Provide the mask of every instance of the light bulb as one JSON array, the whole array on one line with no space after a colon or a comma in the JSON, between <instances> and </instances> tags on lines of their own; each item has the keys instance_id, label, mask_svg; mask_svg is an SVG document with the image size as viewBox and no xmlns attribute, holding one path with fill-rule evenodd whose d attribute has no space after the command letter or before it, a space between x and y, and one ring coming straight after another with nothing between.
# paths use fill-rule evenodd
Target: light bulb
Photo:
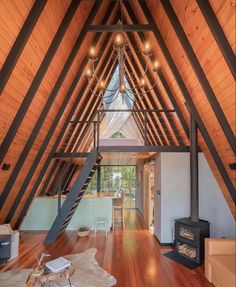
<instances>
[{"instance_id":1,"label":"light bulb","mask_svg":"<svg viewBox=\"0 0 236 287\"><path fill-rule=\"evenodd\" d=\"M153 71L156 72L157 72L160 66L159 62L156 60L153 62Z\"/></svg>"},{"instance_id":2,"label":"light bulb","mask_svg":"<svg viewBox=\"0 0 236 287\"><path fill-rule=\"evenodd\" d=\"M104 81L101 81L100 84L100 88L102 91L105 87L105 85Z\"/></svg>"},{"instance_id":3,"label":"light bulb","mask_svg":"<svg viewBox=\"0 0 236 287\"><path fill-rule=\"evenodd\" d=\"M92 78L92 70L88 68L86 72L87 79L88 78Z\"/></svg>"},{"instance_id":4,"label":"light bulb","mask_svg":"<svg viewBox=\"0 0 236 287\"><path fill-rule=\"evenodd\" d=\"M125 88L124 84L121 84L119 88L119 90L122 94L123 93L125 92Z\"/></svg>"},{"instance_id":5,"label":"light bulb","mask_svg":"<svg viewBox=\"0 0 236 287\"><path fill-rule=\"evenodd\" d=\"M93 60L96 58L96 51L94 47L91 47L89 51L89 57L92 61Z\"/></svg>"},{"instance_id":6,"label":"light bulb","mask_svg":"<svg viewBox=\"0 0 236 287\"><path fill-rule=\"evenodd\" d=\"M144 55L150 55L151 51L151 47L149 43L150 42L145 42L144 45L144 52L143 50Z\"/></svg>"},{"instance_id":7,"label":"light bulb","mask_svg":"<svg viewBox=\"0 0 236 287\"><path fill-rule=\"evenodd\" d=\"M144 87L145 85L145 81L142 77L140 84L141 87Z\"/></svg>"},{"instance_id":8,"label":"light bulb","mask_svg":"<svg viewBox=\"0 0 236 287\"><path fill-rule=\"evenodd\" d=\"M122 35L122 33L121 35L120 33L116 35L114 43L114 47L117 48L121 48L122 47L124 43L124 39Z\"/></svg>"}]
</instances>

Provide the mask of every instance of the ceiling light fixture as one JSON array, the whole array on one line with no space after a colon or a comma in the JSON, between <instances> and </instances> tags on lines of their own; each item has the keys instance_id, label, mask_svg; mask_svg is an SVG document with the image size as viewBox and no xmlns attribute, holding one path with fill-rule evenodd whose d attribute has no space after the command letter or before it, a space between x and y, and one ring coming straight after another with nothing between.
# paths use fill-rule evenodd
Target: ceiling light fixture
<instances>
[{"instance_id":1,"label":"ceiling light fixture","mask_svg":"<svg viewBox=\"0 0 236 287\"><path fill-rule=\"evenodd\" d=\"M112 58L115 65L117 62L117 68L113 74L109 77L107 81L98 77L95 72L95 63L98 59L98 53L95 47L91 47L89 51L88 57L91 63L90 68L88 68L85 74L85 77L88 81L91 93L98 97L102 98L105 103L109 104L113 102L121 93L123 101L126 97L133 102L137 102L143 98L144 94L148 93L153 89L156 84L157 78L157 72L159 68L159 64L157 60L154 60L152 69L156 77L150 88L148 88L146 78L147 78L148 64L147 65L148 59L146 62L146 66L143 75L135 86L134 81L131 89L128 79L132 81L135 79L134 73L127 72L125 63L130 57L130 52L128 48L128 42L123 31L123 21L122 4L122 0L120 0L119 5L121 18L118 23L121 28L121 32L117 33L114 40ZM149 42L145 42L144 47L143 54L146 59L148 58L151 60L153 53ZM97 87L96 91L92 89L90 83L92 79L95 80L95 87Z\"/></svg>"}]
</instances>

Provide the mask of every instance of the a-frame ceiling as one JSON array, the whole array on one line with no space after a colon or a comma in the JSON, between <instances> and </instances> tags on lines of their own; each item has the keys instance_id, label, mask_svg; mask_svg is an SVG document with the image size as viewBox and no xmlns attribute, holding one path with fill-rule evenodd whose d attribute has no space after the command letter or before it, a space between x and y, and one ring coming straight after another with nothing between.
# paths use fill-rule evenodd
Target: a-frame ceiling
<instances>
[{"instance_id":1,"label":"a-frame ceiling","mask_svg":"<svg viewBox=\"0 0 236 287\"><path fill-rule=\"evenodd\" d=\"M0 132L1 147L0 152L0 222L11 222L13 226L18 227L25 215L35 195L42 194L56 183L66 162L54 157L55 152L71 152L78 141L83 138L83 133L87 126L80 121L90 121L97 109L102 107L101 99L94 96L90 91L84 77L88 62L87 53L92 44L102 53L95 71L107 81L115 68L112 58L112 46L115 33L91 31L91 25L116 24L119 19L118 1L66 0L6 1L0 0ZM228 165L235 162L235 0L182 0L157 0L142 1L132 0L122 2L125 24L149 24L152 31L127 32L127 36L130 55L125 68L132 75L128 79L130 86L135 86L144 72L145 64L142 54L144 39L151 43L155 58L160 62L157 86L141 100L137 100L134 107L138 109L175 109L177 117L155 116L149 119L147 139L150 144L160 146L176 146L189 145L188 132L190 112L199 125L199 142L215 177L233 214L235 213L235 173ZM147 86L151 87L155 75L150 61L147 76ZM79 161L75 161L71 169L71 179L79 173ZM134 119L142 134L142 115L133 113ZM4 164L11 167L7 170L3 169Z\"/></svg>"}]
</instances>

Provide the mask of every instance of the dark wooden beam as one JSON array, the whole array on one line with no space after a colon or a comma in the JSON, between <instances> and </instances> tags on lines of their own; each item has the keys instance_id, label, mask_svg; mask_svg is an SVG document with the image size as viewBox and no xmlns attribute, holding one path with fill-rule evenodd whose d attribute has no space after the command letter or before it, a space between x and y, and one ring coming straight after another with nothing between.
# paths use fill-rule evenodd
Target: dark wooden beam
<instances>
[{"instance_id":1,"label":"dark wooden beam","mask_svg":"<svg viewBox=\"0 0 236 287\"><path fill-rule=\"evenodd\" d=\"M188 127L186 131L186 127L187 125L180 111L180 114L179 112L179 108L177 102L172 98L174 98L169 88L168 91L167 96L169 97L170 101L174 108L177 108L176 111L181 123L185 122L184 126L183 127L187 137L189 136L188 131ZM168 120L172 130L179 144L182 145L183 141L182 136L181 136L177 133L177 129L175 124L171 117L169 120ZM133 23L137 23L137 19L129 3L125 2L124 6L130 18ZM158 88L159 87L154 87L154 91L156 95L161 106L165 109L166 109L166 105ZM139 38L142 42L145 42L145 36L143 32L138 32L137 34ZM148 69L148 73L147 75L149 79L149 82L153 82L153 79ZM134 38L133 40L133 46L134 48L135 46L136 54L138 54L138 49L136 44L135 43ZM154 56L152 56L152 61L155 61ZM160 78L161 82L163 81ZM167 83L168 82L164 83L167 84Z\"/></svg>"},{"instance_id":2,"label":"dark wooden beam","mask_svg":"<svg viewBox=\"0 0 236 287\"><path fill-rule=\"evenodd\" d=\"M159 109L146 108L148 109L103 109L98 111L101 112L141 112L139 113L148 112L156 112L171 113L176 111L172 109L167 110ZM126 65L130 67L130 65Z\"/></svg>"},{"instance_id":3,"label":"dark wooden beam","mask_svg":"<svg viewBox=\"0 0 236 287\"><path fill-rule=\"evenodd\" d=\"M222 109L212 88L203 70L187 37L171 4L169 0L161 0L162 5L170 21L187 56L202 88L204 91L206 96L223 131L225 135L232 150L236 153L235 137L233 132Z\"/></svg>"},{"instance_id":4,"label":"dark wooden beam","mask_svg":"<svg viewBox=\"0 0 236 287\"><path fill-rule=\"evenodd\" d=\"M38 119L36 124L33 129L30 136L27 141L22 152L8 181L1 195L0 200L0 209L6 200L9 193L24 163L35 140L54 101L64 79L72 64L86 34L86 25L92 21L95 17L96 13L100 6L95 4L96 6L94 10L90 14L73 48L71 53L68 58L56 83ZM46 149L48 143L68 103L75 88L80 77L81 77L82 71L79 71L76 76L66 95L54 121L50 128L44 141L39 150ZM66 13L61 25L57 33L62 30L63 32L61 36L63 36L77 8L72 2ZM25 180L23 184L21 189L22 193L19 192L15 201L9 213L11 216L7 216L7 222L11 222L10 221L12 217L12 213L14 213L18 204L17 200L22 197L24 192L28 185ZM41 159L42 154L39 158L39 152L34 160ZM84 67L86 66L86 59L83 63ZM16 116L13 122L19 117ZM34 96L30 93L30 97ZM59 40L58 44L61 42ZM27 174L27 179L29 178ZM56 50L55 48L54 54ZM41 66L42 68L43 62ZM43 61L45 60L46 56Z\"/></svg>"},{"instance_id":5,"label":"dark wooden beam","mask_svg":"<svg viewBox=\"0 0 236 287\"><path fill-rule=\"evenodd\" d=\"M158 71L158 75L161 82L172 104L175 110L180 122L185 133L188 138L189 138L189 129L187 124L182 113L178 104L172 92L164 75L161 68L159 68Z\"/></svg>"},{"instance_id":6,"label":"dark wooden beam","mask_svg":"<svg viewBox=\"0 0 236 287\"><path fill-rule=\"evenodd\" d=\"M141 99L139 95L138 95L141 91L141 89L137 90L136 99L134 103L132 115L142 136L145 143L145 144L154 145L161 145L161 144L158 137L157 137L156 133L152 134L148 130L144 128L144 124L145 118L144 114L149 108L149 107L146 101L141 101ZM131 78L130 73L127 73L127 80L131 88L134 90L134 85L138 86L135 79L131 80ZM151 125L151 124L148 118L148 124ZM134 112L137 111L143 111L142 113L138 112ZM128 70L126 66L125 68ZM126 65L127 66L128 62Z\"/></svg>"},{"instance_id":7,"label":"dark wooden beam","mask_svg":"<svg viewBox=\"0 0 236 287\"><path fill-rule=\"evenodd\" d=\"M71 136L74 132L75 128L77 128L77 125L71 125L73 126L68 125L67 137L66 138L63 142L62 146L57 148L59 152L64 152L64 151L68 144L71 138ZM83 113L87 106L88 102L86 101L84 101L82 105L82 106L78 112L78 113L75 118L75 122L81 122L81 117ZM103 22L106 22L107 20L108 15L110 15L115 3L113 2L107 12L105 18L104 16ZM107 35L102 46L102 50L103 48L104 50L107 45L110 38L110 37L111 36ZM100 38L100 34L97 34L94 39L93 44L94 46L98 42ZM90 110L94 107L95 101L95 97L94 97L88 109L89 110ZM111 49L110 49L105 59L105 63L109 62L108 61L108 59L111 53ZM86 98L89 98L94 95L92 95L91 91L90 90ZM95 66L95 70L98 65L98 62ZM115 17L114 22L118 21L117 20ZM102 70L99 70L99 72L100 74ZM89 123L89 121L86 121L86 123ZM54 169L54 165L53 167L50 169ZM79 126L80 130L82 129ZM107 73L106 71L105 75ZM70 123L72 122L71 120ZM48 187L43 187L46 188Z\"/></svg>"},{"instance_id":8,"label":"dark wooden beam","mask_svg":"<svg viewBox=\"0 0 236 287\"><path fill-rule=\"evenodd\" d=\"M58 183L60 178L61 170L63 170L64 167L66 163L65 161L61 161L60 165L50 185L48 192L48 194L53 195L57 194L56 193L55 187L56 187Z\"/></svg>"},{"instance_id":9,"label":"dark wooden beam","mask_svg":"<svg viewBox=\"0 0 236 287\"><path fill-rule=\"evenodd\" d=\"M173 75L176 81L189 108L189 109L194 117L203 136L210 152L215 163L227 188L234 201L235 199L235 190L233 185L228 174L220 157L206 128L190 95L177 68L161 34L145 2L138 0L143 12L145 16L153 25L153 33L159 45L164 56Z\"/></svg>"},{"instance_id":10,"label":"dark wooden beam","mask_svg":"<svg viewBox=\"0 0 236 287\"><path fill-rule=\"evenodd\" d=\"M220 157L209 135L206 131L206 129L196 109L195 110L193 106L190 106L187 102L186 105L190 113L196 122L208 147L217 167L225 184L226 185L231 196L234 202L236 203L236 194L234 186L228 174Z\"/></svg>"},{"instance_id":11,"label":"dark wooden beam","mask_svg":"<svg viewBox=\"0 0 236 287\"><path fill-rule=\"evenodd\" d=\"M83 127L83 125L80 125L78 128L78 129L73 136L72 140L68 139L69 145L68 150L71 151L75 142L77 141L79 134ZM85 120L87 120L87 118L89 115L94 105L95 101L95 97L86 112L83 118ZM105 64L106 65L110 58L112 53L112 44L108 50L107 54L105 57L104 61L103 61ZM84 109L81 109L78 114L77 119L81 119L81 117L84 111ZM108 41L110 38L108 34L107 37L105 41L104 42L104 46L106 46L108 42ZM102 68L101 70L100 68L98 77L103 72ZM107 68L106 75L109 71L109 68ZM87 101L84 103L86 107L87 105ZM88 97L88 98L91 97L91 92L90 94ZM89 122L90 124L90 122L89 120L88 123L87 122L86 127Z\"/></svg>"},{"instance_id":12,"label":"dark wooden beam","mask_svg":"<svg viewBox=\"0 0 236 287\"><path fill-rule=\"evenodd\" d=\"M189 152L190 150L189 146L100 146L100 152Z\"/></svg>"},{"instance_id":13,"label":"dark wooden beam","mask_svg":"<svg viewBox=\"0 0 236 287\"><path fill-rule=\"evenodd\" d=\"M71 119L74 114L87 87L87 83L84 83L75 101L73 106L70 111L62 128L43 167L40 174L37 179L35 184L29 195L23 208L19 216L15 225L15 229L19 227L25 215L42 180L46 172L56 150L62 138ZM33 175L36 168L41 158L44 153L47 146L53 134L68 103L76 85L77 85L83 71L82 67L84 66L84 62L89 61L85 58L75 77L69 89L66 97L62 104L46 137L44 141L24 182L22 186L24 185L24 191L26 188L25 183L29 182L29 181ZM112 2L109 6L107 11L105 14L103 21L106 22L109 18L116 3ZM102 34L99 34L94 37L93 45L95 46L99 40ZM106 47L102 47L103 50Z\"/></svg>"},{"instance_id":14,"label":"dark wooden beam","mask_svg":"<svg viewBox=\"0 0 236 287\"><path fill-rule=\"evenodd\" d=\"M135 114L139 115L140 113L140 121L141 127L143 130L143 136L144 142L146 138L147 140L147 135L144 126L145 119L146 118L141 118L140 110L143 115L143 117L144 117L144 113L148 111L148 112L155 111L152 109L150 109L150 107L144 96L141 100L141 96L137 95L142 92L140 88L138 88L137 91L138 92L136 95L137 99L136 104L143 108L138 110L134 108L132 114L135 115ZM163 145L163 140L165 140L163 134L157 121L152 121L155 128L154 134L149 133L148 131L149 142L153 145ZM127 60L125 65L128 72L128 79L130 86L134 88L130 77L132 70ZM134 80L134 85L138 87L136 79L134 77L133 82ZM147 122L150 127L152 126L150 121L148 117ZM133 64L135 65L136 64L133 60Z\"/></svg>"},{"instance_id":15,"label":"dark wooden beam","mask_svg":"<svg viewBox=\"0 0 236 287\"><path fill-rule=\"evenodd\" d=\"M168 143L166 139L167 138L170 143L174 145L173 139L172 138L169 134L169 132L165 123L163 115L161 114L157 108L157 106L152 96L151 97L150 95L149 100L154 110L153 110L157 115L159 122L161 118L162 122L162 126L164 131L164 134L162 131L158 122L158 121L155 121L159 136L160 136L161 140L164 145L168 145ZM139 52L133 37L131 36L133 35L128 35L128 38L131 44L132 45L136 55L142 67L143 71L145 71L145 64L143 59L142 56L139 56ZM136 63L135 59L131 54L130 57L133 66L139 78L143 77L142 76L142 73L139 68L137 63ZM147 77L150 84L152 86L154 82L154 80L151 76L148 70L147 71ZM155 94L160 101L160 97L161 98L159 93L156 87L154 87L154 90ZM143 97L142 101L146 101L145 97ZM145 88L146 95L148 94L146 89ZM126 60L126 65L128 65L128 63ZM164 135L165 133L166 137L165 139ZM162 100L159 104L161 105Z\"/></svg>"},{"instance_id":16,"label":"dark wooden beam","mask_svg":"<svg viewBox=\"0 0 236 287\"><path fill-rule=\"evenodd\" d=\"M87 30L90 32L130 32L147 31L151 31L152 29L152 27L150 25L146 24L142 24L130 25L126 24L122 25L117 24L115 25L89 25Z\"/></svg>"},{"instance_id":17,"label":"dark wooden beam","mask_svg":"<svg viewBox=\"0 0 236 287\"><path fill-rule=\"evenodd\" d=\"M196 0L200 9L217 43L226 62L235 80L236 78L236 65L235 67L236 60L234 52L230 45L226 36L212 8L210 2L209 4L209 0Z\"/></svg>"},{"instance_id":18,"label":"dark wooden beam","mask_svg":"<svg viewBox=\"0 0 236 287\"><path fill-rule=\"evenodd\" d=\"M190 217L193 222L198 222L199 220L199 190L198 161L198 129L197 124L192 115L190 115Z\"/></svg>"},{"instance_id":19,"label":"dark wooden beam","mask_svg":"<svg viewBox=\"0 0 236 287\"><path fill-rule=\"evenodd\" d=\"M69 158L71 154L72 153L62 152L58 152L54 154L53 158L58 158L56 159L61 158ZM82 152L80 153L75 153L77 154L73 157L78 158L83 158L87 157L89 153L87 152Z\"/></svg>"},{"instance_id":20,"label":"dark wooden beam","mask_svg":"<svg viewBox=\"0 0 236 287\"><path fill-rule=\"evenodd\" d=\"M46 179L40 192L40 196L44 196L46 194L46 190L51 180L54 176L55 171L56 172L58 165L61 161L58 159L56 159L53 165L53 166L48 174Z\"/></svg>"},{"instance_id":21,"label":"dark wooden beam","mask_svg":"<svg viewBox=\"0 0 236 287\"><path fill-rule=\"evenodd\" d=\"M0 73L0 95L1 95L10 76L23 50L36 24L47 2L47 0L36 0L27 17L22 28L21 29L3 65L2 66Z\"/></svg>"},{"instance_id":22,"label":"dark wooden beam","mask_svg":"<svg viewBox=\"0 0 236 287\"><path fill-rule=\"evenodd\" d=\"M50 64L60 44L75 13L80 2L77 0L73 0L70 5L61 23L45 56L31 84L28 90L20 107L17 112L11 125L2 143L0 151L0 163L2 162L7 151L17 131L20 126L29 107L43 79L44 75L45 75ZM47 102L51 102L54 97L56 93L55 88L56 87L58 92L58 83L54 88L54 90L50 96ZM43 122L45 116L43 111L41 114L40 120L38 120L37 124ZM79 49L81 43L77 43ZM84 39L81 35L81 41ZM67 70L64 76L66 76ZM34 135L34 140L36 137ZM46 109L46 105L44 109Z\"/></svg>"},{"instance_id":23,"label":"dark wooden beam","mask_svg":"<svg viewBox=\"0 0 236 287\"><path fill-rule=\"evenodd\" d=\"M66 182L65 183L62 188L64 189L62 190L67 190L69 188L71 181L72 180L74 175L78 168L78 166L79 165L75 164L74 163L73 168L68 177Z\"/></svg>"}]
</instances>

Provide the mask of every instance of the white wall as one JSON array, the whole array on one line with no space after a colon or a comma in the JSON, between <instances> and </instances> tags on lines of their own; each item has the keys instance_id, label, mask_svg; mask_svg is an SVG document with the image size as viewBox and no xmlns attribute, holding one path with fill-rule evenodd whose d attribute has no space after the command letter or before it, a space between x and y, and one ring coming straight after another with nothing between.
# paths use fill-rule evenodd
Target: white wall
<instances>
[{"instance_id":1,"label":"white wall","mask_svg":"<svg viewBox=\"0 0 236 287\"><path fill-rule=\"evenodd\" d=\"M155 181L154 185L155 195L155 202L154 213L155 219L154 228L154 232L158 239L162 243L173 243L173 232L174 220L178 218L190 216L190 176L189 153L163 153L156 156L155 169ZM203 153L199 153L199 209L200 219L208 220L210 223L211 237L235 237L235 221L225 201L221 191L210 169ZM160 195L157 194L157 190L160 190Z\"/></svg>"},{"instance_id":2,"label":"white wall","mask_svg":"<svg viewBox=\"0 0 236 287\"><path fill-rule=\"evenodd\" d=\"M157 222L154 224L157 225L154 230L154 231L158 239L161 243L173 243L174 220L181 217L185 217L189 216L189 191L190 187L189 178L189 155L186 153L162 153L156 159L158 163L155 167L158 168L157 173L155 172L156 179L155 182L156 186L155 190L161 190L159 195L156 194L157 210L157 214L155 215ZM161 179L158 180L159 177L158 170L161 174ZM160 216L160 222L158 222L158 216ZM161 181L161 183L157 181Z\"/></svg>"},{"instance_id":3,"label":"white wall","mask_svg":"<svg viewBox=\"0 0 236 287\"><path fill-rule=\"evenodd\" d=\"M227 204L211 170L207 162L203 153L199 153L199 208L199 213L202 219L207 219L210 223L210 229L211 237L224 237L235 238L235 221L233 216Z\"/></svg>"}]
</instances>

